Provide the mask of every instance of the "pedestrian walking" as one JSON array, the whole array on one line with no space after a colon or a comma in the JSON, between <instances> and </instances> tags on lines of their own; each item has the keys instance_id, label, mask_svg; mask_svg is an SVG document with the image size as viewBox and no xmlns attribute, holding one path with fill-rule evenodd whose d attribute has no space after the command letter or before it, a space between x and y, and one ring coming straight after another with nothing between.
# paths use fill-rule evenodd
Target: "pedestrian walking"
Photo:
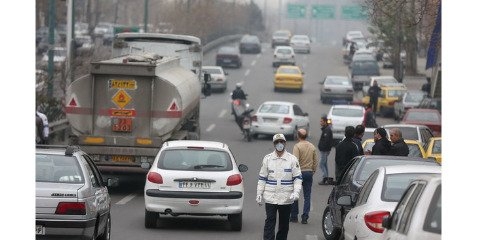
<instances>
[{"instance_id":1,"label":"pedestrian walking","mask_svg":"<svg viewBox=\"0 0 479 240\"><path fill-rule=\"evenodd\" d=\"M303 211L301 218L301 224L307 224L308 222L310 209L311 197L311 191L313 179L313 176L317 168L318 162L318 155L316 151L316 147L306 139L308 135L306 129L299 129L297 132L298 142L294 145L293 150L293 154L298 160L301 169L302 181L302 187L304 200ZM290 222L298 222L299 206L299 201L295 200L292 205L292 208L290 218Z\"/></svg>"},{"instance_id":2,"label":"pedestrian walking","mask_svg":"<svg viewBox=\"0 0 479 240\"><path fill-rule=\"evenodd\" d=\"M375 115L373 111L371 103L367 103L365 109L364 118L363 123L364 127L373 128L377 128L378 126L375 119Z\"/></svg>"},{"instance_id":3,"label":"pedestrian walking","mask_svg":"<svg viewBox=\"0 0 479 240\"><path fill-rule=\"evenodd\" d=\"M330 184L333 179L329 177L327 162L328 158L329 155L333 145L333 136L331 128L328 123L327 115L323 115L320 120L321 129L322 131L318 144L319 153L320 157L320 168L323 174L322 182L321 180L319 183L321 185L325 185Z\"/></svg>"},{"instance_id":4,"label":"pedestrian walking","mask_svg":"<svg viewBox=\"0 0 479 240\"><path fill-rule=\"evenodd\" d=\"M377 110L378 98L380 94L381 90L376 80L373 81L373 86L371 86L368 90L368 94L370 98L370 102L372 106L373 110L373 113L376 114Z\"/></svg>"},{"instance_id":5,"label":"pedestrian walking","mask_svg":"<svg viewBox=\"0 0 479 240\"><path fill-rule=\"evenodd\" d=\"M36 112L36 143L39 144L48 144L49 131L49 127L48 120L47 116L41 112L37 109Z\"/></svg>"},{"instance_id":6,"label":"pedestrian walking","mask_svg":"<svg viewBox=\"0 0 479 240\"><path fill-rule=\"evenodd\" d=\"M390 150L390 155L399 156L408 156L409 154L409 148L402 136L402 133L399 128L393 128L389 130L390 139L392 144Z\"/></svg>"},{"instance_id":7,"label":"pedestrian walking","mask_svg":"<svg viewBox=\"0 0 479 240\"><path fill-rule=\"evenodd\" d=\"M349 165L350 161L355 157L359 155L358 149L352 138L353 138L356 129L352 126L347 126L345 129L345 138L335 147L336 151L335 160L336 172L335 170L336 178L336 182L340 181L343 174Z\"/></svg>"},{"instance_id":8,"label":"pedestrian walking","mask_svg":"<svg viewBox=\"0 0 479 240\"><path fill-rule=\"evenodd\" d=\"M301 190L302 180L301 169L297 158L292 154L285 150L286 143L286 139L283 134L275 134L273 137L274 152L268 154L263 158L258 180L256 202L261 205L264 199L266 215L263 236L263 240L286 240L289 229L289 219L291 211L291 206L293 202L299 198L299 193ZM276 219L279 214L278 229L275 238Z\"/></svg>"},{"instance_id":9,"label":"pedestrian walking","mask_svg":"<svg viewBox=\"0 0 479 240\"><path fill-rule=\"evenodd\" d=\"M390 155L391 143L388 139L386 130L383 128L376 128L374 132L374 138L375 144L373 145L371 155Z\"/></svg>"},{"instance_id":10,"label":"pedestrian walking","mask_svg":"<svg viewBox=\"0 0 479 240\"><path fill-rule=\"evenodd\" d=\"M364 155L364 153L362 145L362 138L364 134L365 130L364 126L362 125L357 125L355 128L355 132L353 137L353 141L356 145L358 149L359 153L359 155Z\"/></svg>"}]
</instances>

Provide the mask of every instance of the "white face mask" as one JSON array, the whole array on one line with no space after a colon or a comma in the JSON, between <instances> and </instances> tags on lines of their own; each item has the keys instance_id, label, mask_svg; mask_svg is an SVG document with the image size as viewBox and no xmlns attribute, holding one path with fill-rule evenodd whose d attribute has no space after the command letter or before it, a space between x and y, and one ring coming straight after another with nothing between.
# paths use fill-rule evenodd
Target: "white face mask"
<instances>
[{"instance_id":1,"label":"white face mask","mask_svg":"<svg viewBox=\"0 0 479 240\"><path fill-rule=\"evenodd\" d=\"M282 152L284 149L284 144L282 143L278 143L275 145L275 149L280 152Z\"/></svg>"}]
</instances>

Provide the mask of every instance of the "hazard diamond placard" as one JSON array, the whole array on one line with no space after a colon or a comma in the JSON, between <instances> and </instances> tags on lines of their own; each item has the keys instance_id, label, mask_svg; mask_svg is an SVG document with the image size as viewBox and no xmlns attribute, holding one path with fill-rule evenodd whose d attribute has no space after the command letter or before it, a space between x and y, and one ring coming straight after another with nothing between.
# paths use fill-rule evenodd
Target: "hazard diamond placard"
<instances>
[{"instance_id":1,"label":"hazard diamond placard","mask_svg":"<svg viewBox=\"0 0 479 240\"><path fill-rule=\"evenodd\" d=\"M120 89L112 98L113 102L120 108L124 108L131 100L132 99L130 95L125 91L122 89Z\"/></svg>"}]
</instances>

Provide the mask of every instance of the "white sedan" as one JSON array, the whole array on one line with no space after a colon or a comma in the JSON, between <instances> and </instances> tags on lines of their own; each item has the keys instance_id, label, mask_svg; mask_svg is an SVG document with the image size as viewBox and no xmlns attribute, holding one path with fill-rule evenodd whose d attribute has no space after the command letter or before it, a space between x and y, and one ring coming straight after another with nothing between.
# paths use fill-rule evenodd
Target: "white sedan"
<instances>
[{"instance_id":1,"label":"white sedan","mask_svg":"<svg viewBox=\"0 0 479 240\"><path fill-rule=\"evenodd\" d=\"M344 138L345 130L346 126L351 126L355 127L357 125L361 125L363 122L365 111L364 107L356 105L333 105L330 109L327 116L329 122L330 122L334 140L340 140Z\"/></svg>"},{"instance_id":2,"label":"white sedan","mask_svg":"<svg viewBox=\"0 0 479 240\"><path fill-rule=\"evenodd\" d=\"M291 102L277 101L268 101L261 104L257 111L252 118L252 124L251 131L255 139L259 134L272 135L277 133L281 133L293 140L296 136L296 130L303 128L309 130L310 121L307 113L302 110L297 104Z\"/></svg>"},{"instance_id":3,"label":"white sedan","mask_svg":"<svg viewBox=\"0 0 479 240\"><path fill-rule=\"evenodd\" d=\"M202 72L210 74L211 78L210 83L209 81L212 90L218 90L222 92L224 92L227 88L227 77L228 73L224 71L224 69L220 66L202 66Z\"/></svg>"},{"instance_id":4,"label":"white sedan","mask_svg":"<svg viewBox=\"0 0 479 240\"><path fill-rule=\"evenodd\" d=\"M145 210L145 228L156 228L157 220L161 220L160 215L169 215L173 216L186 215L209 216L226 216L233 231L240 231L242 227L242 216L244 196L244 184L241 172L247 171L247 166L242 164L237 165L234 157L228 146L224 143L211 141L178 140L165 142L158 153L148 173L144 188Z\"/></svg>"},{"instance_id":5,"label":"white sedan","mask_svg":"<svg viewBox=\"0 0 479 240\"><path fill-rule=\"evenodd\" d=\"M352 196L346 195L338 199L338 204L345 206L349 206L354 205L355 207L350 210L345 217L343 224L344 240L369 240L380 239L381 234L384 230L382 223L383 217L391 215L404 192L407 188L410 182L425 175L437 174L441 174L441 166L397 165L399 166L383 166L374 171L366 181L357 198L355 206L352 200Z\"/></svg>"}]
</instances>

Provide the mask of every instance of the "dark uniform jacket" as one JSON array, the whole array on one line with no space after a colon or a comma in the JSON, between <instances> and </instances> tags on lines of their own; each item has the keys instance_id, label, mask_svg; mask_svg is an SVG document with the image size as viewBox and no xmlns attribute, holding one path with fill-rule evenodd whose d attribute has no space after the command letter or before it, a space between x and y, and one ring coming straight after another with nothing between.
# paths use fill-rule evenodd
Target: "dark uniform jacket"
<instances>
[{"instance_id":1,"label":"dark uniform jacket","mask_svg":"<svg viewBox=\"0 0 479 240\"><path fill-rule=\"evenodd\" d=\"M371 154L374 155L390 155L391 144L389 140L385 138L381 138L380 140L376 141L373 147L372 146L372 150Z\"/></svg>"},{"instance_id":2,"label":"dark uniform jacket","mask_svg":"<svg viewBox=\"0 0 479 240\"><path fill-rule=\"evenodd\" d=\"M355 157L359 155L359 153L358 149L356 145L353 141L352 138L345 138L335 147L336 151L335 159L336 167L336 178L339 179L348 166L350 161Z\"/></svg>"},{"instance_id":3,"label":"dark uniform jacket","mask_svg":"<svg viewBox=\"0 0 479 240\"><path fill-rule=\"evenodd\" d=\"M241 99L246 100L246 96L243 90L241 89L235 89L232 94L232 98L233 100L236 99Z\"/></svg>"},{"instance_id":4,"label":"dark uniform jacket","mask_svg":"<svg viewBox=\"0 0 479 240\"><path fill-rule=\"evenodd\" d=\"M397 143L393 143L391 147L390 153L392 153L389 155L400 156L408 156L409 152L409 150L408 146L405 142L404 139L401 138Z\"/></svg>"},{"instance_id":5,"label":"dark uniform jacket","mask_svg":"<svg viewBox=\"0 0 479 240\"><path fill-rule=\"evenodd\" d=\"M333 143L333 136L331 128L328 124L327 126L322 127L322 132L318 143L318 147L319 151L328 152L326 151L331 151L331 150Z\"/></svg>"},{"instance_id":6,"label":"dark uniform jacket","mask_svg":"<svg viewBox=\"0 0 479 240\"><path fill-rule=\"evenodd\" d=\"M352 139L353 141L356 145L358 147L359 155L364 155L364 153L362 145L362 140L361 138L353 137Z\"/></svg>"}]
</instances>

